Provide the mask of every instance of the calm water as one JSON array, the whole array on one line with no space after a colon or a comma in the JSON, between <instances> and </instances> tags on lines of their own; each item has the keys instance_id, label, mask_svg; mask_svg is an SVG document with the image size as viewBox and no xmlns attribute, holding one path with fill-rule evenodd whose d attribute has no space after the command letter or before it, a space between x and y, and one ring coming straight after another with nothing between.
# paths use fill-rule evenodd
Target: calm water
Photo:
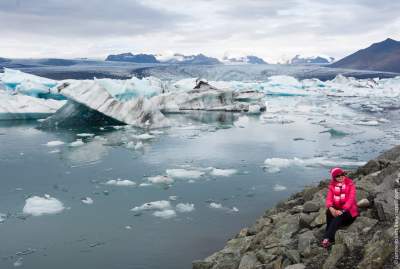
<instances>
[{"instance_id":1,"label":"calm water","mask_svg":"<svg viewBox=\"0 0 400 269\"><path fill-rule=\"evenodd\" d=\"M0 122L0 213L9 215L0 226L0 268L14 268L19 257L23 268L100 268L159 268L170 269L191 268L192 260L203 258L224 246L225 242L243 227L251 224L269 207L305 186L328 176L329 168L317 164L310 167L291 165L276 173L272 173L262 167L266 158L311 158L323 156L335 160L360 161L368 160L395 143L389 124L378 127L359 126L353 135L335 137L323 131L328 129L306 115L288 115L295 122L288 124L263 123L258 116L250 117L244 128L236 128L233 123L240 115L203 113L173 116L180 126L154 133L154 138L143 142L144 148L137 150L127 148L126 144L144 131L129 128L117 129L113 128L54 131L50 132L36 129L37 122ZM224 169L235 168L239 173L229 177L219 177L207 175L195 180L176 180L172 186L156 185L141 187L104 185L106 181L119 178L132 180L138 183L145 182L147 177L165 174L166 168L194 168L211 166ZM136 216L130 209L150 201L168 200L170 196L177 196L177 200L170 203L193 203L196 210L186 213L178 213L176 217L168 219L154 217L150 211ZM62 202L67 209L60 214L26 218L22 213L25 201L31 195L43 196L49 194ZM81 132L92 133L101 138L84 138L85 145L74 148L68 146ZM67 144L56 147L47 147L46 142L59 140ZM91 206L81 203L81 197L90 197L95 201ZM209 208L210 201L222 204L222 209ZM231 212L231 207L237 207L238 212ZM287 188L276 189L276 184Z\"/></svg>"}]
</instances>

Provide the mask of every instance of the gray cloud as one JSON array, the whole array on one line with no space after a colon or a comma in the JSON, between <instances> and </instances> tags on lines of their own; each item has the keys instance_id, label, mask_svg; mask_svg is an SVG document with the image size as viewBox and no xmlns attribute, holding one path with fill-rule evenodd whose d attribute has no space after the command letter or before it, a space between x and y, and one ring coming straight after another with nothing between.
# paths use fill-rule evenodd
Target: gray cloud
<instances>
[{"instance_id":1,"label":"gray cloud","mask_svg":"<svg viewBox=\"0 0 400 269\"><path fill-rule=\"evenodd\" d=\"M383 0L378 2L374 0L267 0L245 0L241 1L223 0L194 0L190 1L172 0L85 0L0 0L0 56L41 57L51 56L68 57L104 56L109 53L130 51L135 52L159 52L164 50L186 53L196 53L201 52L215 56L222 56L225 50L243 50L274 60L282 55L307 54L327 54L335 57L339 57L387 37L400 38L399 1Z\"/></svg>"}]
</instances>

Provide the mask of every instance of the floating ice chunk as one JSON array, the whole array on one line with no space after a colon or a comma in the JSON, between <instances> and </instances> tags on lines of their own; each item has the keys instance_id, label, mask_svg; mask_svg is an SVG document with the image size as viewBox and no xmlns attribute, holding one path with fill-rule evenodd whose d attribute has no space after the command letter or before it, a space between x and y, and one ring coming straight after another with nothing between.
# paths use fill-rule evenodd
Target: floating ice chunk
<instances>
[{"instance_id":1,"label":"floating ice chunk","mask_svg":"<svg viewBox=\"0 0 400 269\"><path fill-rule=\"evenodd\" d=\"M115 180L110 180L105 183L106 185L121 186L135 186L136 184L136 182L130 180L126 180L119 179Z\"/></svg>"},{"instance_id":2,"label":"floating ice chunk","mask_svg":"<svg viewBox=\"0 0 400 269\"><path fill-rule=\"evenodd\" d=\"M93 204L94 203L93 199L89 197L84 197L86 198L82 198L81 201L82 203L87 204Z\"/></svg>"},{"instance_id":3,"label":"floating ice chunk","mask_svg":"<svg viewBox=\"0 0 400 269\"><path fill-rule=\"evenodd\" d=\"M167 169L166 172L169 177L176 178L182 178L195 179L199 178L205 174L205 172L197 170L176 169L175 169Z\"/></svg>"},{"instance_id":4,"label":"floating ice chunk","mask_svg":"<svg viewBox=\"0 0 400 269\"><path fill-rule=\"evenodd\" d=\"M355 123L357 125L372 126L378 126L379 124L380 123L376 120L361 120Z\"/></svg>"},{"instance_id":5,"label":"floating ice chunk","mask_svg":"<svg viewBox=\"0 0 400 269\"><path fill-rule=\"evenodd\" d=\"M39 216L47 214L54 214L62 212L65 209L63 203L56 199L46 194L45 197L34 196L27 199L26 200L25 205L23 209L23 213L29 215L35 216Z\"/></svg>"},{"instance_id":6,"label":"floating ice chunk","mask_svg":"<svg viewBox=\"0 0 400 269\"><path fill-rule=\"evenodd\" d=\"M169 196L169 200L174 201L176 201L178 197L176 196Z\"/></svg>"},{"instance_id":7,"label":"floating ice chunk","mask_svg":"<svg viewBox=\"0 0 400 269\"><path fill-rule=\"evenodd\" d=\"M193 211L195 208L194 209L194 204L186 203L178 203L176 206L176 210L179 212L184 213Z\"/></svg>"},{"instance_id":8,"label":"floating ice chunk","mask_svg":"<svg viewBox=\"0 0 400 269\"><path fill-rule=\"evenodd\" d=\"M141 140L149 140L155 138L155 136L148 133L143 133L145 134L137 135L133 135L133 139L134 138Z\"/></svg>"},{"instance_id":9,"label":"floating ice chunk","mask_svg":"<svg viewBox=\"0 0 400 269\"><path fill-rule=\"evenodd\" d=\"M138 142L137 142L134 148L136 150L142 149L144 146L142 142L140 141Z\"/></svg>"},{"instance_id":10,"label":"floating ice chunk","mask_svg":"<svg viewBox=\"0 0 400 269\"><path fill-rule=\"evenodd\" d=\"M19 267L23 265L23 258L21 257L19 257L13 264L14 267Z\"/></svg>"},{"instance_id":11,"label":"floating ice chunk","mask_svg":"<svg viewBox=\"0 0 400 269\"><path fill-rule=\"evenodd\" d=\"M170 209L165 209L167 210L155 211L153 214L154 216L166 219L172 218L176 216L176 212L174 210Z\"/></svg>"},{"instance_id":12,"label":"floating ice chunk","mask_svg":"<svg viewBox=\"0 0 400 269\"><path fill-rule=\"evenodd\" d=\"M275 184L273 188L274 191L283 191L287 189L285 186L279 184Z\"/></svg>"},{"instance_id":13,"label":"floating ice chunk","mask_svg":"<svg viewBox=\"0 0 400 269\"><path fill-rule=\"evenodd\" d=\"M349 133L339 130L332 128L329 129L321 132L319 133L328 133L332 136L330 137L343 137L349 134Z\"/></svg>"},{"instance_id":14,"label":"floating ice chunk","mask_svg":"<svg viewBox=\"0 0 400 269\"><path fill-rule=\"evenodd\" d=\"M2 213L0 213L0 223L6 222L5 221L7 217L7 215Z\"/></svg>"},{"instance_id":15,"label":"floating ice chunk","mask_svg":"<svg viewBox=\"0 0 400 269\"><path fill-rule=\"evenodd\" d=\"M132 228L132 226L128 225L124 227L126 228L124 229L131 230Z\"/></svg>"},{"instance_id":16,"label":"floating ice chunk","mask_svg":"<svg viewBox=\"0 0 400 269\"><path fill-rule=\"evenodd\" d=\"M82 138L89 137L93 137L96 135L92 133L80 133L76 135L79 137L84 137Z\"/></svg>"},{"instance_id":17,"label":"floating ice chunk","mask_svg":"<svg viewBox=\"0 0 400 269\"><path fill-rule=\"evenodd\" d=\"M244 127L248 126L249 122L249 118L246 116L242 116L238 118L238 120L234 122L234 125L239 128L246 128Z\"/></svg>"},{"instance_id":18,"label":"floating ice chunk","mask_svg":"<svg viewBox=\"0 0 400 269\"><path fill-rule=\"evenodd\" d=\"M235 169L224 169L212 168L211 172L210 173L211 175L216 176L223 176L225 177L232 176L232 175L237 173L237 170Z\"/></svg>"},{"instance_id":19,"label":"floating ice chunk","mask_svg":"<svg viewBox=\"0 0 400 269\"><path fill-rule=\"evenodd\" d=\"M163 210L170 209L171 207L171 205L169 201L165 200L161 200L159 201L155 201L143 204L143 205L132 208L131 211L138 212L136 211L151 210Z\"/></svg>"},{"instance_id":20,"label":"floating ice chunk","mask_svg":"<svg viewBox=\"0 0 400 269\"><path fill-rule=\"evenodd\" d=\"M269 158L264 161L264 164L268 171L268 172L273 173L279 172L282 168L286 168L292 166L315 167L321 166L326 167L338 166L351 167L360 166L365 164L365 162L354 161L332 160L327 159L322 157L303 159L295 157L293 159L279 158Z\"/></svg>"},{"instance_id":21,"label":"floating ice chunk","mask_svg":"<svg viewBox=\"0 0 400 269\"><path fill-rule=\"evenodd\" d=\"M239 212L239 209L236 207L232 207L231 210L231 212Z\"/></svg>"},{"instance_id":22,"label":"floating ice chunk","mask_svg":"<svg viewBox=\"0 0 400 269\"><path fill-rule=\"evenodd\" d=\"M222 209L223 208L222 204L213 202L212 201L209 205L210 208L218 209Z\"/></svg>"},{"instance_id":23,"label":"floating ice chunk","mask_svg":"<svg viewBox=\"0 0 400 269\"><path fill-rule=\"evenodd\" d=\"M144 182L142 183L141 184L140 182L139 187L145 187L153 185L152 184Z\"/></svg>"},{"instance_id":24,"label":"floating ice chunk","mask_svg":"<svg viewBox=\"0 0 400 269\"><path fill-rule=\"evenodd\" d=\"M75 141L70 143L69 146L72 147L77 147L81 146L85 144L82 140L83 139L78 139Z\"/></svg>"},{"instance_id":25,"label":"floating ice chunk","mask_svg":"<svg viewBox=\"0 0 400 269\"><path fill-rule=\"evenodd\" d=\"M159 176L148 177L148 181L155 184L170 184L174 182L173 178L172 178L168 176L162 175L157 175Z\"/></svg>"},{"instance_id":26,"label":"floating ice chunk","mask_svg":"<svg viewBox=\"0 0 400 269\"><path fill-rule=\"evenodd\" d=\"M64 142L57 140L53 141L50 141L45 144L46 146L51 147L59 146L65 144Z\"/></svg>"}]
</instances>

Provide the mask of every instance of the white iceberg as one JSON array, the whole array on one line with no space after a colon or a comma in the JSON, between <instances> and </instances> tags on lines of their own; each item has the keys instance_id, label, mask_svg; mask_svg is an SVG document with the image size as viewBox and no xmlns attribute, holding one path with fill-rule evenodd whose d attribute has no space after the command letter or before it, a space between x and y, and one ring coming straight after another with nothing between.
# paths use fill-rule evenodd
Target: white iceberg
<instances>
[{"instance_id":1,"label":"white iceberg","mask_svg":"<svg viewBox=\"0 0 400 269\"><path fill-rule=\"evenodd\" d=\"M205 175L205 172L197 170L189 170L181 168L176 168L178 169L167 169L166 172L169 177L173 178L177 178L195 179L199 178L204 175Z\"/></svg>"},{"instance_id":2,"label":"white iceberg","mask_svg":"<svg viewBox=\"0 0 400 269\"><path fill-rule=\"evenodd\" d=\"M77 139L77 140L70 143L69 146L72 147L77 147L81 146L85 144L82 140L83 139Z\"/></svg>"},{"instance_id":3,"label":"white iceberg","mask_svg":"<svg viewBox=\"0 0 400 269\"><path fill-rule=\"evenodd\" d=\"M136 184L136 182L130 180L126 180L119 179L115 180L110 180L105 183L106 185L119 186L135 186Z\"/></svg>"},{"instance_id":4,"label":"white iceberg","mask_svg":"<svg viewBox=\"0 0 400 269\"><path fill-rule=\"evenodd\" d=\"M183 213L192 212L195 208L194 209L194 204L188 203L178 203L176 206L176 210L179 212Z\"/></svg>"},{"instance_id":5,"label":"white iceberg","mask_svg":"<svg viewBox=\"0 0 400 269\"><path fill-rule=\"evenodd\" d=\"M170 184L174 182L173 178L172 178L168 176L162 175L157 175L159 176L148 177L148 181L155 184Z\"/></svg>"},{"instance_id":6,"label":"white iceberg","mask_svg":"<svg viewBox=\"0 0 400 269\"><path fill-rule=\"evenodd\" d=\"M165 200L161 200L159 201L155 201L143 204L143 205L132 208L131 211L138 212L136 211L151 210L164 210L169 209L171 208L171 204L169 201Z\"/></svg>"},{"instance_id":7,"label":"white iceberg","mask_svg":"<svg viewBox=\"0 0 400 269\"><path fill-rule=\"evenodd\" d=\"M89 197L84 197L86 198L82 198L81 201L82 203L87 204L89 205L94 203L93 199Z\"/></svg>"},{"instance_id":8,"label":"white iceberg","mask_svg":"<svg viewBox=\"0 0 400 269\"><path fill-rule=\"evenodd\" d=\"M158 211L153 212L153 214L154 216L166 219L172 218L176 216L176 212L172 209L168 209L164 210Z\"/></svg>"},{"instance_id":9,"label":"white iceberg","mask_svg":"<svg viewBox=\"0 0 400 269\"><path fill-rule=\"evenodd\" d=\"M285 186L279 184L275 184L273 188L274 191L283 191L287 189Z\"/></svg>"},{"instance_id":10,"label":"white iceberg","mask_svg":"<svg viewBox=\"0 0 400 269\"><path fill-rule=\"evenodd\" d=\"M58 200L55 198L48 195L43 196L45 197L34 196L27 199L26 199L24 208L23 209L23 213L28 215L37 216L41 216L47 214L56 214L61 212L65 209L63 203Z\"/></svg>"},{"instance_id":11,"label":"white iceberg","mask_svg":"<svg viewBox=\"0 0 400 269\"><path fill-rule=\"evenodd\" d=\"M55 140L54 141L50 141L45 144L46 146L50 147L54 147L59 146L65 144L63 141Z\"/></svg>"}]
</instances>

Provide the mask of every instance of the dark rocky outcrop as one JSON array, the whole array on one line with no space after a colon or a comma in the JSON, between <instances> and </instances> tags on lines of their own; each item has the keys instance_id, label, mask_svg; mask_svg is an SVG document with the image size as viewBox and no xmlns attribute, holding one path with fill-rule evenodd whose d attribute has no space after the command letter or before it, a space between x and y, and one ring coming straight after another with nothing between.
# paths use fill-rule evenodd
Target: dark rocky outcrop
<instances>
[{"instance_id":1,"label":"dark rocky outcrop","mask_svg":"<svg viewBox=\"0 0 400 269\"><path fill-rule=\"evenodd\" d=\"M286 200L279 203L274 207L266 211L265 215L258 219L254 225L243 229L232 239L228 241L226 247L203 260L193 262L193 269L291 269L315 269L319 268L328 269L345 269L356 268L360 269L399 268L393 265L394 251L394 222L396 197L394 188L399 188L400 168L400 146L396 146L348 175L353 179L357 189L357 198L360 210L360 216L349 226L341 228L336 234L336 243L328 250L319 246L326 226L324 202L329 180L322 181L316 186L307 187L301 192L294 194Z\"/></svg>"},{"instance_id":2,"label":"dark rocky outcrop","mask_svg":"<svg viewBox=\"0 0 400 269\"><path fill-rule=\"evenodd\" d=\"M341 68L345 68L363 70L371 70L391 72L400 73L400 42L389 38L383 41L373 44L367 48L358 51L330 65L330 67Z\"/></svg>"}]
</instances>

